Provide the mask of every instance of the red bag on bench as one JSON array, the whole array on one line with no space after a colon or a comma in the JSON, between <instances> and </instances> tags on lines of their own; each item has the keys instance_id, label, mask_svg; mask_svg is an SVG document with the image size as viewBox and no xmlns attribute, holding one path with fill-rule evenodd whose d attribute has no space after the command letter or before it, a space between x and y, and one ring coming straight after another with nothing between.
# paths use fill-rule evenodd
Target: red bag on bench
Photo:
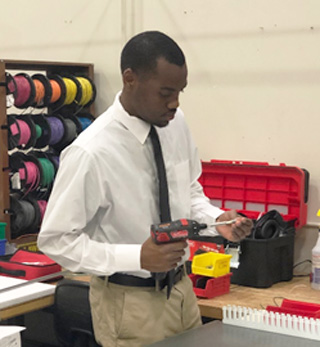
<instances>
[{"instance_id":1,"label":"red bag on bench","mask_svg":"<svg viewBox=\"0 0 320 347\"><path fill-rule=\"evenodd\" d=\"M6 276L29 280L47 275L61 271L61 266L44 254L39 252L32 252L24 250L18 250L8 259L0 258L0 276Z\"/></svg>"}]
</instances>

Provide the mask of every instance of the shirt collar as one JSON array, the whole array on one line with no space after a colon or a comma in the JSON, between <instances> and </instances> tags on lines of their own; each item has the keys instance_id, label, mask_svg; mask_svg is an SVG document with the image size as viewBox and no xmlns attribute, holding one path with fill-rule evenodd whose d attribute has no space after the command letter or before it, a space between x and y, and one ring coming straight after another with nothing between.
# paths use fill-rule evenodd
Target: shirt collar
<instances>
[{"instance_id":1,"label":"shirt collar","mask_svg":"<svg viewBox=\"0 0 320 347\"><path fill-rule=\"evenodd\" d=\"M144 144L149 134L151 126L150 124L138 118L139 117L129 115L125 110L122 105L120 101L120 97L121 93L120 91L115 97L114 106L117 110L116 115L116 119L124 125L138 140L141 144Z\"/></svg>"}]
</instances>

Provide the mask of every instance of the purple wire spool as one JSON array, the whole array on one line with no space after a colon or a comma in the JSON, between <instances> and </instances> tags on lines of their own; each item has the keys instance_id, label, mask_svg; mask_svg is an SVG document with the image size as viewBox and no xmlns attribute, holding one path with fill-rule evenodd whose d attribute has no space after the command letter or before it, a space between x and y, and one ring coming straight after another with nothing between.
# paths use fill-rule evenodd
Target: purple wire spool
<instances>
[{"instance_id":1,"label":"purple wire spool","mask_svg":"<svg viewBox=\"0 0 320 347\"><path fill-rule=\"evenodd\" d=\"M64 134L64 125L60 118L53 116L49 117L47 117L47 120L49 124L51 131L51 135L49 141L49 145L54 145L61 141L62 138Z\"/></svg>"}]
</instances>

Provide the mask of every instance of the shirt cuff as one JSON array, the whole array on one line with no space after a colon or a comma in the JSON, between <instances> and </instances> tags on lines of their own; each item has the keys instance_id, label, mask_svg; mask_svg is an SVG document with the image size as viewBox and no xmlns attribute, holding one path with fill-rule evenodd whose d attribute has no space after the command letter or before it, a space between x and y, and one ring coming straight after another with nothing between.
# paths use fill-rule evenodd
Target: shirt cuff
<instances>
[{"instance_id":1,"label":"shirt cuff","mask_svg":"<svg viewBox=\"0 0 320 347\"><path fill-rule=\"evenodd\" d=\"M115 252L115 266L116 272L122 272L137 271L141 270L141 264L140 257L141 249L141 245L117 245Z\"/></svg>"}]
</instances>

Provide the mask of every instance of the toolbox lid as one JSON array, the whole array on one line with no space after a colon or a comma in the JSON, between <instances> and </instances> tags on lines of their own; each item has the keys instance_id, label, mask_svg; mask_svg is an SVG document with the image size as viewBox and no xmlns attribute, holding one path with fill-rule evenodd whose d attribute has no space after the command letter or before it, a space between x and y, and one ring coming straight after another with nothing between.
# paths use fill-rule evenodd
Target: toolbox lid
<instances>
[{"instance_id":1,"label":"toolbox lid","mask_svg":"<svg viewBox=\"0 0 320 347\"><path fill-rule=\"evenodd\" d=\"M202 174L198 180L203 187L205 195L209 198L213 205L225 210L234 209L252 219L257 219L265 213L271 210L277 210L286 221L294 221L294 225L297 230L306 224L307 212L308 188L309 175L307 171L298 167L288 166L282 163L279 165L270 165L265 162L250 162L232 161L212 160L209 162L202 161Z\"/></svg>"}]
</instances>

